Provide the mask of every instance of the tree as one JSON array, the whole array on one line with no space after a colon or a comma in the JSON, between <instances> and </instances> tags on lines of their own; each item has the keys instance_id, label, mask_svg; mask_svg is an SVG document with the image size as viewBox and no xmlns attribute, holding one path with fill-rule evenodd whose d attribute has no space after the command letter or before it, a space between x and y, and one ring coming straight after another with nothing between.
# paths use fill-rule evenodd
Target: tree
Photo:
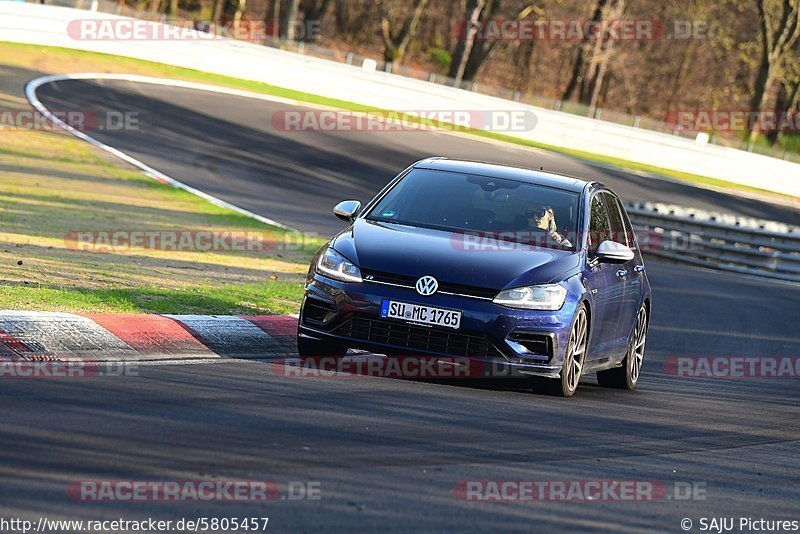
<instances>
[{"instance_id":1,"label":"tree","mask_svg":"<svg viewBox=\"0 0 800 534\"><path fill-rule=\"evenodd\" d=\"M453 60L451 66L450 77L454 79L454 85L459 86L462 81L468 60L474 45L482 12L486 4L486 0L467 0L466 15L463 22L465 26L460 29L461 34L457 36L458 42L453 56Z\"/></svg>"},{"instance_id":2,"label":"tree","mask_svg":"<svg viewBox=\"0 0 800 534\"><path fill-rule=\"evenodd\" d=\"M464 21L465 27L457 42L449 75L454 79L454 85L459 86L461 82L474 80L483 65L500 41L496 39L477 39L478 29L484 28L486 24L498 22L503 13L503 0L468 0ZM541 14L541 0L525 3L511 18L520 22L535 13Z\"/></svg>"},{"instance_id":3,"label":"tree","mask_svg":"<svg viewBox=\"0 0 800 534\"><path fill-rule=\"evenodd\" d=\"M238 33L240 23L245 12L247 8L247 0L235 0L236 6L234 12L233 20L233 24L234 32Z\"/></svg>"},{"instance_id":4,"label":"tree","mask_svg":"<svg viewBox=\"0 0 800 534\"><path fill-rule=\"evenodd\" d=\"M302 20L307 27L300 39L307 42L316 40L318 36L308 25L313 22L319 24L326 14L333 0L302 0L298 9L302 14Z\"/></svg>"},{"instance_id":5,"label":"tree","mask_svg":"<svg viewBox=\"0 0 800 534\"><path fill-rule=\"evenodd\" d=\"M293 41L296 37L296 23L298 16L299 4L299 0L283 0L280 12L280 37L282 40Z\"/></svg>"},{"instance_id":6,"label":"tree","mask_svg":"<svg viewBox=\"0 0 800 534\"><path fill-rule=\"evenodd\" d=\"M220 22L224 5L226 2L226 0L213 0L212 7L212 14L211 18L214 24L218 24ZM159 0L152 0L157 1Z\"/></svg>"},{"instance_id":7,"label":"tree","mask_svg":"<svg viewBox=\"0 0 800 534\"><path fill-rule=\"evenodd\" d=\"M349 28L349 23L350 17L348 0L336 0L335 18L337 31L339 33L346 33Z\"/></svg>"},{"instance_id":8,"label":"tree","mask_svg":"<svg viewBox=\"0 0 800 534\"><path fill-rule=\"evenodd\" d=\"M215 23L220 24L225 24L229 22L233 22L234 33L238 32L239 25L247 7L247 0L220 0L216 6L215 4L215 11L220 10L220 12L215 14Z\"/></svg>"},{"instance_id":9,"label":"tree","mask_svg":"<svg viewBox=\"0 0 800 534\"><path fill-rule=\"evenodd\" d=\"M333 0L303 0L300 5L300 10L303 15L303 20L319 20L323 19L332 1Z\"/></svg>"},{"instance_id":10,"label":"tree","mask_svg":"<svg viewBox=\"0 0 800 534\"><path fill-rule=\"evenodd\" d=\"M561 99L569 100L577 88L579 101L593 109L597 107L600 95L614 50L616 40L612 32L600 31L591 36L584 36L573 69L571 78ZM591 21L598 27L602 28L604 21L619 20L625 12L626 0L597 0Z\"/></svg>"},{"instance_id":11,"label":"tree","mask_svg":"<svg viewBox=\"0 0 800 534\"><path fill-rule=\"evenodd\" d=\"M394 6L394 0L380 0L381 12L381 33L384 45L384 55L385 61L392 64L392 68L401 62L407 50L408 46L417 33L418 26L429 0L414 0L411 12L397 28L398 24L392 21L391 13Z\"/></svg>"},{"instance_id":12,"label":"tree","mask_svg":"<svg viewBox=\"0 0 800 534\"><path fill-rule=\"evenodd\" d=\"M570 100L582 82L584 73L584 66L586 57L588 56L592 47L592 38L588 35L583 35L576 58L574 62L570 79L565 90L562 95L562 100ZM607 0L597 0L591 20L593 24L599 23L603 17L603 13Z\"/></svg>"},{"instance_id":13,"label":"tree","mask_svg":"<svg viewBox=\"0 0 800 534\"><path fill-rule=\"evenodd\" d=\"M278 37L278 21L280 16L281 0L270 0L267 5L264 17L264 24L266 32L266 40L272 40Z\"/></svg>"},{"instance_id":14,"label":"tree","mask_svg":"<svg viewBox=\"0 0 800 534\"><path fill-rule=\"evenodd\" d=\"M757 70L750 102L750 109L753 113L762 111L766 103L769 91L780 76L781 64L800 36L800 0L756 0L758 16L760 44ZM760 133L757 123L750 133L750 140L754 141Z\"/></svg>"},{"instance_id":15,"label":"tree","mask_svg":"<svg viewBox=\"0 0 800 534\"><path fill-rule=\"evenodd\" d=\"M614 52L614 47L616 40L612 35L599 35L594 44L586 75L581 86L580 101L593 109L597 107L601 90L607 73L611 58ZM625 8L625 0L611 0L611 4L607 5L604 10L604 20L619 20L623 15Z\"/></svg>"}]
</instances>

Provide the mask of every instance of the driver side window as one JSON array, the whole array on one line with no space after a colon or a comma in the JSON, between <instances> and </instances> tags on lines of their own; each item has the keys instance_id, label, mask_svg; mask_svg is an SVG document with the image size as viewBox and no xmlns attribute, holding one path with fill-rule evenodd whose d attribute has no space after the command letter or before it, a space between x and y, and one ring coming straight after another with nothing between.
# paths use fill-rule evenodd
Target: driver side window
<instances>
[{"instance_id":1,"label":"driver side window","mask_svg":"<svg viewBox=\"0 0 800 534\"><path fill-rule=\"evenodd\" d=\"M591 203L590 222L588 241L588 249L591 254L595 253L602 242L607 240L611 240L611 227L605 204L600 194L596 194L593 198Z\"/></svg>"}]
</instances>

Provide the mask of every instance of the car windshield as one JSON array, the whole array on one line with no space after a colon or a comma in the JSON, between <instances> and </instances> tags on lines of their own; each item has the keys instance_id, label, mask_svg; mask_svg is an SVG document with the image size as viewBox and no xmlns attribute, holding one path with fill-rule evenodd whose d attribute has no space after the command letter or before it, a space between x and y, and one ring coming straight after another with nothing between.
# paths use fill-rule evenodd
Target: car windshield
<instances>
[{"instance_id":1,"label":"car windshield","mask_svg":"<svg viewBox=\"0 0 800 534\"><path fill-rule=\"evenodd\" d=\"M577 234L579 194L555 188L520 181L452 172L423 169L414 169L388 192L366 215L368 220L385 222L464 233L475 233L494 236L505 241L524 242L542 246L566 249L575 248L568 240Z\"/></svg>"}]
</instances>

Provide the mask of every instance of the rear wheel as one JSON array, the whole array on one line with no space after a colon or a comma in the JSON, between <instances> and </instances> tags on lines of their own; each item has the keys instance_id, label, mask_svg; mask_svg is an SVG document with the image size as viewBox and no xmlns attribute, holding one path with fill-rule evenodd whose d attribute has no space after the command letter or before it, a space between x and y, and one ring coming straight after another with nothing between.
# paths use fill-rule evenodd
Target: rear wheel
<instances>
[{"instance_id":1,"label":"rear wheel","mask_svg":"<svg viewBox=\"0 0 800 534\"><path fill-rule=\"evenodd\" d=\"M633 390L636 386L642 368L646 341L648 321L646 308L643 304L637 315L636 321L622 366L596 373L599 386L621 389Z\"/></svg>"},{"instance_id":2,"label":"rear wheel","mask_svg":"<svg viewBox=\"0 0 800 534\"><path fill-rule=\"evenodd\" d=\"M333 357L342 358L346 355L348 348L339 344L326 340L319 340L298 336L297 341L297 347L299 356L305 358Z\"/></svg>"},{"instance_id":3,"label":"rear wheel","mask_svg":"<svg viewBox=\"0 0 800 534\"><path fill-rule=\"evenodd\" d=\"M581 305L575 315L565 353L564 361L559 378L536 378L535 382L537 389L541 389L546 393L570 398L575 392L580 381L588 345L588 316L585 306Z\"/></svg>"}]
</instances>

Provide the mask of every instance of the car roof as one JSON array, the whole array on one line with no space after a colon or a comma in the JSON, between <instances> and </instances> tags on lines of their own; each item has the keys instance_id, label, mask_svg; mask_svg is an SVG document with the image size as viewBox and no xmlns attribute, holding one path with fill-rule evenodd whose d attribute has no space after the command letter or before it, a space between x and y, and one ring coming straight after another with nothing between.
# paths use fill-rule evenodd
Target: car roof
<instances>
[{"instance_id":1,"label":"car roof","mask_svg":"<svg viewBox=\"0 0 800 534\"><path fill-rule=\"evenodd\" d=\"M441 157L423 159L412 166L418 168L454 172L514 180L561 189L574 192L582 192L588 184L601 184L557 173L527 169L483 162L450 159Z\"/></svg>"}]
</instances>

